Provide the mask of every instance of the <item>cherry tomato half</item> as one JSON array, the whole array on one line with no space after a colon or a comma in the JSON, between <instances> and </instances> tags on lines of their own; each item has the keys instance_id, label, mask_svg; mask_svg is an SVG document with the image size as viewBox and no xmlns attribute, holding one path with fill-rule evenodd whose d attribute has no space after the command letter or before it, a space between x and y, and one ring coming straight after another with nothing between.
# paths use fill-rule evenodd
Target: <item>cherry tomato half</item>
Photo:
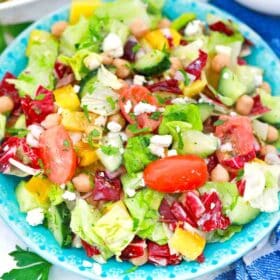
<instances>
[{"instance_id":1,"label":"cherry tomato half","mask_svg":"<svg viewBox=\"0 0 280 280\"><path fill-rule=\"evenodd\" d=\"M143 128L145 127L150 128L153 132L153 130L157 129L160 123L160 120L155 120L150 118L150 114L146 113L141 114L138 116L134 116L133 111L134 107L141 101L149 104L158 107L158 103L156 98L152 95L148 89L142 86L132 85L134 86L124 87L120 90L120 94L119 103L122 114L130 124L138 123L139 128ZM125 110L127 102L131 102L132 107L129 113Z\"/></svg>"},{"instance_id":2,"label":"cherry tomato half","mask_svg":"<svg viewBox=\"0 0 280 280\"><path fill-rule=\"evenodd\" d=\"M75 152L70 138L67 132L63 126L56 126L46 130L41 134L39 142L39 148L40 156L43 162L45 171L49 179L53 182L59 184L65 183L72 178L75 172L77 161Z\"/></svg>"},{"instance_id":3,"label":"cherry tomato half","mask_svg":"<svg viewBox=\"0 0 280 280\"><path fill-rule=\"evenodd\" d=\"M144 173L144 179L147 186L151 188L160 192L169 193L184 192L188 190L192 190L204 185L207 180L208 176L207 166L204 160L197 156L193 155L179 155L177 156L172 156L157 160L151 163L145 168Z\"/></svg>"}]
</instances>

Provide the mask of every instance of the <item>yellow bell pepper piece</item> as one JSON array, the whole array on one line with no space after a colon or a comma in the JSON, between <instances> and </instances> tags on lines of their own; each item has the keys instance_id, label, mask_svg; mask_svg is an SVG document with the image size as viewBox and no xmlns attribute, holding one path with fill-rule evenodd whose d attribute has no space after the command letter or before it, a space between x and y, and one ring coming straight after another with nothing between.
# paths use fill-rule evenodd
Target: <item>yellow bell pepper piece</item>
<instances>
[{"instance_id":1,"label":"yellow bell pepper piece","mask_svg":"<svg viewBox=\"0 0 280 280\"><path fill-rule=\"evenodd\" d=\"M95 121L97 115L90 113L88 115L88 119L84 112L77 112L66 110L65 109L62 113L62 124L66 129L67 130L75 132L83 132L88 128L86 127L94 125L94 119Z\"/></svg>"},{"instance_id":2,"label":"yellow bell pepper piece","mask_svg":"<svg viewBox=\"0 0 280 280\"><path fill-rule=\"evenodd\" d=\"M61 107L65 109L67 109L71 111L78 111L80 108L80 101L72 86L73 85L68 85L61 88L55 90L54 93L56 103Z\"/></svg>"},{"instance_id":3,"label":"yellow bell pepper piece","mask_svg":"<svg viewBox=\"0 0 280 280\"><path fill-rule=\"evenodd\" d=\"M34 176L27 182L26 186L27 190L34 194L37 200L41 203L43 203L43 204L48 202L48 194L53 184L52 182L42 176Z\"/></svg>"},{"instance_id":4,"label":"yellow bell pepper piece","mask_svg":"<svg viewBox=\"0 0 280 280\"><path fill-rule=\"evenodd\" d=\"M206 242L206 240L197 233L195 232L188 231L178 227L173 235L170 240L170 246L177 251L183 255L188 260L194 260L203 252Z\"/></svg>"},{"instance_id":5,"label":"yellow bell pepper piece","mask_svg":"<svg viewBox=\"0 0 280 280\"><path fill-rule=\"evenodd\" d=\"M78 22L81 16L88 17L92 16L95 10L102 4L101 1L97 0L72 0L71 8L70 13L70 24L74 24Z\"/></svg>"},{"instance_id":6,"label":"yellow bell pepper piece","mask_svg":"<svg viewBox=\"0 0 280 280\"><path fill-rule=\"evenodd\" d=\"M96 154L96 150L92 149L88 144L81 141L75 145L75 150L77 155L80 160L79 165L83 167L88 166L98 161L98 158Z\"/></svg>"},{"instance_id":7,"label":"yellow bell pepper piece","mask_svg":"<svg viewBox=\"0 0 280 280\"><path fill-rule=\"evenodd\" d=\"M162 50L165 48L169 49L169 40L168 40L166 35L168 34L172 39L172 45L175 47L179 45L181 40L181 35L174 29L168 29L164 28L166 29L159 29L152 31L148 33L144 36L144 41L146 41L152 48Z\"/></svg>"},{"instance_id":8,"label":"yellow bell pepper piece","mask_svg":"<svg viewBox=\"0 0 280 280\"><path fill-rule=\"evenodd\" d=\"M207 81L205 80L197 80L195 81L189 85L185 87L184 87L183 91L184 95L191 98L199 94L204 88L207 84Z\"/></svg>"}]
</instances>

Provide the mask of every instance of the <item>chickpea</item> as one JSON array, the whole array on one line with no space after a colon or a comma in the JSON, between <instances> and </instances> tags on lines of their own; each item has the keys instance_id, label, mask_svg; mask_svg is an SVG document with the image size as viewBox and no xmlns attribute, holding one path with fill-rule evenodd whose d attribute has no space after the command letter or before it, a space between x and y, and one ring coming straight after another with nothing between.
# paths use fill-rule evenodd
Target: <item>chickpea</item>
<instances>
[{"instance_id":1,"label":"chickpea","mask_svg":"<svg viewBox=\"0 0 280 280\"><path fill-rule=\"evenodd\" d=\"M57 22L53 25L51 29L51 33L56 37L60 37L63 33L67 27L68 25L68 23L64 21L61 21Z\"/></svg>"},{"instance_id":2,"label":"chickpea","mask_svg":"<svg viewBox=\"0 0 280 280\"><path fill-rule=\"evenodd\" d=\"M169 28L171 25L170 19L169 21L167 18L165 18L161 20L158 24L158 28L161 28L159 29L164 28Z\"/></svg>"},{"instance_id":3,"label":"chickpea","mask_svg":"<svg viewBox=\"0 0 280 280\"><path fill-rule=\"evenodd\" d=\"M270 125L268 127L267 137L266 141L269 143L275 142L279 137L279 135L278 130L274 127Z\"/></svg>"},{"instance_id":4,"label":"chickpea","mask_svg":"<svg viewBox=\"0 0 280 280\"><path fill-rule=\"evenodd\" d=\"M278 154L278 152L276 148L272 145L265 145L261 147L260 154L265 157L268 154Z\"/></svg>"},{"instance_id":5,"label":"chickpea","mask_svg":"<svg viewBox=\"0 0 280 280\"><path fill-rule=\"evenodd\" d=\"M131 33L137 38L140 38L144 36L149 30L149 28L145 22L145 21L140 18L137 18L131 23L130 28Z\"/></svg>"},{"instance_id":6,"label":"chickpea","mask_svg":"<svg viewBox=\"0 0 280 280\"><path fill-rule=\"evenodd\" d=\"M178 70L183 68L183 66L180 60L181 59L179 59L176 57L170 57L171 64L170 71L171 76L174 76L176 72L177 70L178 72Z\"/></svg>"},{"instance_id":7,"label":"chickpea","mask_svg":"<svg viewBox=\"0 0 280 280\"><path fill-rule=\"evenodd\" d=\"M230 56L225 54L218 54L212 59L211 64L211 66L214 71L218 73L225 67L230 65Z\"/></svg>"},{"instance_id":8,"label":"chickpea","mask_svg":"<svg viewBox=\"0 0 280 280\"><path fill-rule=\"evenodd\" d=\"M72 181L77 191L84 193L88 192L92 190L92 186L91 184L89 175L82 173L72 179Z\"/></svg>"},{"instance_id":9,"label":"chickpea","mask_svg":"<svg viewBox=\"0 0 280 280\"><path fill-rule=\"evenodd\" d=\"M46 129L59 125L61 121L61 116L58 114L54 113L49 115L45 118L45 120L41 122L41 125Z\"/></svg>"},{"instance_id":10,"label":"chickpea","mask_svg":"<svg viewBox=\"0 0 280 280\"><path fill-rule=\"evenodd\" d=\"M106 53L103 53L101 54L102 64L107 65L111 65L113 62L113 57Z\"/></svg>"},{"instance_id":11,"label":"chickpea","mask_svg":"<svg viewBox=\"0 0 280 280\"><path fill-rule=\"evenodd\" d=\"M125 128L126 122L122 115L118 113L113 115L112 115L108 118L108 122L115 122L119 124L122 128L123 130L124 126Z\"/></svg>"},{"instance_id":12,"label":"chickpea","mask_svg":"<svg viewBox=\"0 0 280 280\"><path fill-rule=\"evenodd\" d=\"M269 94L271 94L271 87L270 87L269 83L265 82L263 82L259 87Z\"/></svg>"},{"instance_id":13,"label":"chickpea","mask_svg":"<svg viewBox=\"0 0 280 280\"><path fill-rule=\"evenodd\" d=\"M230 179L229 173L222 165L218 164L211 172L211 180L215 182L228 182Z\"/></svg>"},{"instance_id":14,"label":"chickpea","mask_svg":"<svg viewBox=\"0 0 280 280\"><path fill-rule=\"evenodd\" d=\"M147 263L148 259L148 252L147 248L144 248L144 252L143 256L130 259L130 261L133 265L138 266L145 265L143 264Z\"/></svg>"},{"instance_id":15,"label":"chickpea","mask_svg":"<svg viewBox=\"0 0 280 280\"><path fill-rule=\"evenodd\" d=\"M247 95L243 95L238 99L236 103L236 108L235 106L237 113L238 113L242 115L248 115L251 111L253 107L254 103L254 102L253 98Z\"/></svg>"},{"instance_id":16,"label":"chickpea","mask_svg":"<svg viewBox=\"0 0 280 280\"><path fill-rule=\"evenodd\" d=\"M129 62L123 59L117 59L119 58L115 59L114 58L113 65L117 68L116 70L116 74L118 78L124 79L128 77L131 73L131 71L128 64L129 64Z\"/></svg>"},{"instance_id":17,"label":"chickpea","mask_svg":"<svg viewBox=\"0 0 280 280\"><path fill-rule=\"evenodd\" d=\"M6 96L1 96L0 99L0 114L3 113L5 113L13 110L14 106L14 102L13 101L10 97Z\"/></svg>"}]
</instances>

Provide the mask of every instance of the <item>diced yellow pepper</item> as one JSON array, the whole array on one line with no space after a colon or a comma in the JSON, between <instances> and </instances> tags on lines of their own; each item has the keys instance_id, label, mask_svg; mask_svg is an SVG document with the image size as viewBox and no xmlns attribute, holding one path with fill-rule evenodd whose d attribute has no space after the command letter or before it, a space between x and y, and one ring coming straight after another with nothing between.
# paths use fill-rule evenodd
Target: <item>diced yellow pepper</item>
<instances>
[{"instance_id":1,"label":"diced yellow pepper","mask_svg":"<svg viewBox=\"0 0 280 280\"><path fill-rule=\"evenodd\" d=\"M67 130L77 132L83 132L86 130L88 126L90 126L94 125L94 121L98 115L91 113L88 114L88 119L84 112L77 112L66 110L65 109L62 113L62 124L66 129Z\"/></svg>"},{"instance_id":2,"label":"diced yellow pepper","mask_svg":"<svg viewBox=\"0 0 280 280\"><path fill-rule=\"evenodd\" d=\"M195 232L188 231L178 227L175 231L173 235L170 240L170 246L175 250L182 254L188 260L194 260L203 252L206 242L206 240L197 233Z\"/></svg>"},{"instance_id":3,"label":"diced yellow pepper","mask_svg":"<svg viewBox=\"0 0 280 280\"><path fill-rule=\"evenodd\" d=\"M169 42L169 41L167 38L166 33L169 33L170 37L172 41L172 46L176 47L177 46L180 44L181 36L176 30L172 29L157 29L146 34L143 39L149 44L152 48L162 50L165 48L169 49L168 48L170 47Z\"/></svg>"},{"instance_id":4,"label":"diced yellow pepper","mask_svg":"<svg viewBox=\"0 0 280 280\"><path fill-rule=\"evenodd\" d=\"M55 90L54 93L56 103L61 107L65 109L67 109L71 111L79 111L80 107L80 101L72 86L73 85L68 85L61 88Z\"/></svg>"},{"instance_id":5,"label":"diced yellow pepper","mask_svg":"<svg viewBox=\"0 0 280 280\"><path fill-rule=\"evenodd\" d=\"M102 4L100 0L72 0L71 8L70 13L70 24L74 24L79 21L79 20L81 16L88 17L92 16L95 10Z\"/></svg>"},{"instance_id":6,"label":"diced yellow pepper","mask_svg":"<svg viewBox=\"0 0 280 280\"><path fill-rule=\"evenodd\" d=\"M83 167L88 166L98 161L98 158L96 154L96 150L92 149L88 144L81 141L75 145L75 149L76 153L80 160L79 165Z\"/></svg>"},{"instance_id":7,"label":"diced yellow pepper","mask_svg":"<svg viewBox=\"0 0 280 280\"><path fill-rule=\"evenodd\" d=\"M205 80L197 80L195 81L189 85L185 87L184 87L183 91L184 95L191 98L199 94L204 88L207 84L207 81Z\"/></svg>"},{"instance_id":8,"label":"diced yellow pepper","mask_svg":"<svg viewBox=\"0 0 280 280\"><path fill-rule=\"evenodd\" d=\"M43 204L48 202L48 194L53 184L52 182L42 176L34 176L27 182L26 186L27 190L34 194L38 201Z\"/></svg>"}]
</instances>

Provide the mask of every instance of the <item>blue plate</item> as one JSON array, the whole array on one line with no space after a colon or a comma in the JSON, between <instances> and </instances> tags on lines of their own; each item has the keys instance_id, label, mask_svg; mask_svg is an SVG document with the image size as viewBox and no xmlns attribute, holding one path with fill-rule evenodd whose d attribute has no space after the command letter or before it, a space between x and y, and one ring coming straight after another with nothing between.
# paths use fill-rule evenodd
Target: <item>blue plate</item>
<instances>
[{"instance_id":1,"label":"blue plate","mask_svg":"<svg viewBox=\"0 0 280 280\"><path fill-rule=\"evenodd\" d=\"M102 274L99 276L95 275L93 271L83 266L83 260L89 260L82 250L74 249L61 249L56 242L48 230L41 226L35 228L28 225L25 220L25 215L20 212L15 198L14 189L19 180L13 177L0 175L0 214L7 223L22 239L29 247L52 263L63 267L84 276L94 279L135 280L140 279L153 280L178 279L188 279L202 275L223 267L233 262L242 256L251 249L269 233L280 220L280 212L272 213L263 213L251 223L244 227L244 229L230 240L224 243L209 244L205 251L206 261L202 264L191 262L189 263L185 262L179 265L162 268L149 265L141 267L132 273L126 273L132 266L127 263L121 263L111 260L106 264L102 265ZM255 44L254 52L249 58L249 62L254 65L261 67L265 70L265 79L271 84L274 94L280 94L280 66L277 57L263 40L252 30L228 14L211 6L194 1L182 0L167 0L164 9L166 15L171 18L175 18L182 13L188 11L192 11L196 13L200 19L204 19L208 13L215 14L222 17L229 18L238 23L243 34ZM34 24L18 37L0 57L0 79L2 79L4 73L8 71L18 75L24 68L26 64L26 59L24 54L30 31L34 29L50 30L50 26L57 21L67 19L68 12L68 8L64 8L48 16Z\"/></svg>"}]
</instances>

